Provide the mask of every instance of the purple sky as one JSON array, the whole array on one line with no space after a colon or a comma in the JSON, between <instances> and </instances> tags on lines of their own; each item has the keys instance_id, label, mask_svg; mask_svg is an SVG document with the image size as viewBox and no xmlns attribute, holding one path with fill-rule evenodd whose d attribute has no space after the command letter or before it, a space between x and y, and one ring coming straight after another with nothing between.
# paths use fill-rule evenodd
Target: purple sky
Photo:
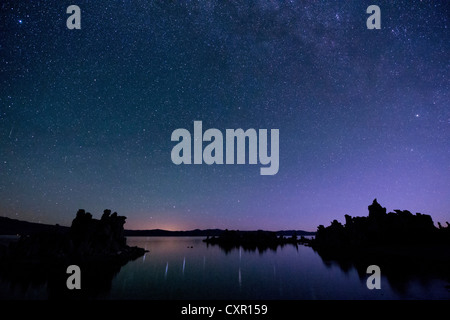
<instances>
[{"instance_id":1,"label":"purple sky","mask_svg":"<svg viewBox=\"0 0 450 320\"><path fill-rule=\"evenodd\" d=\"M42 2L8 1L2 8L0 60L0 214L17 219L69 225L80 207L99 218L106 207L128 217L126 229L159 228L177 230L216 228L248 230L316 229L319 224L327 225L334 219L344 222L344 215L365 216L374 198L389 211L399 208L431 215L435 223L450 221L450 140L448 3L444 1L380 1L382 30L367 30L366 25L368 1L277 2L265 0L252 4L248 1L151 2L145 1L98 3L78 1L82 16L81 30L67 30L65 8L57 1ZM193 122L202 121L204 129L279 129L279 172L272 176L260 176L260 165L174 165L171 160L171 133L182 127L193 133Z\"/></svg>"}]
</instances>

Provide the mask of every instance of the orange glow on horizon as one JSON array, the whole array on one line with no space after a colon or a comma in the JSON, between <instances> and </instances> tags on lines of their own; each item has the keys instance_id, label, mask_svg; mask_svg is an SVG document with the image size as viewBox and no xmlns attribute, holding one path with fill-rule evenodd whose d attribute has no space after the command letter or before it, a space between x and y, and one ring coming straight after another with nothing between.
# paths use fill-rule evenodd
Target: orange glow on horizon
<instances>
[{"instance_id":1,"label":"orange glow on horizon","mask_svg":"<svg viewBox=\"0 0 450 320\"><path fill-rule=\"evenodd\" d=\"M158 229L170 231L182 231L191 230L190 228L186 228L187 226L182 223L166 222L161 221L159 222L154 222L150 221L143 223L137 220L129 219L127 219L127 221L123 227L127 230L149 230Z\"/></svg>"}]
</instances>

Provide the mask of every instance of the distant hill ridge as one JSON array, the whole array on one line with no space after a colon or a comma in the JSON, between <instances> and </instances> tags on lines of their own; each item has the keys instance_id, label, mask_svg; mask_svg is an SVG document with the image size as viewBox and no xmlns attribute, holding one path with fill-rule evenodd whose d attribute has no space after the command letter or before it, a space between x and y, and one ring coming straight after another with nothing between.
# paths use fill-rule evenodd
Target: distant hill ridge
<instances>
[{"instance_id":1,"label":"distant hill ridge","mask_svg":"<svg viewBox=\"0 0 450 320\"><path fill-rule=\"evenodd\" d=\"M70 228L66 226L54 225L31 222L4 217L0 217L0 235L16 235L31 234L40 232L53 231L58 228L61 231L68 231ZM127 236L203 236L218 236L226 230L220 229L208 229L202 230L198 229L186 231L172 231L160 229L152 229L148 230L124 230L124 235ZM302 230L282 230L276 232L277 235L288 236L295 234L298 236L314 235L316 233Z\"/></svg>"},{"instance_id":2,"label":"distant hill ridge","mask_svg":"<svg viewBox=\"0 0 450 320\"><path fill-rule=\"evenodd\" d=\"M53 225L26 221L14 219L6 217L0 217L0 235L14 235L31 234L41 232L53 231L58 228L62 231L67 231L71 228L65 226Z\"/></svg>"}]
</instances>

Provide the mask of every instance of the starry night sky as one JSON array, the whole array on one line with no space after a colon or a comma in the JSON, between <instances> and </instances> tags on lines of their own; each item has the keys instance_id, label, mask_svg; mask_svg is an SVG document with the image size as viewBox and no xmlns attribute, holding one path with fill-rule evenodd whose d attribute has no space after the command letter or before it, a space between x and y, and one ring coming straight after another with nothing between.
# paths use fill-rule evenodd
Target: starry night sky
<instances>
[{"instance_id":1,"label":"starry night sky","mask_svg":"<svg viewBox=\"0 0 450 320\"><path fill-rule=\"evenodd\" d=\"M450 221L450 111L449 102L450 40L448 28L450 1L268 1L221 1L217 0L181 1L114 0L108 1L20 1L2 1L0 25L0 215L23 220L54 224L69 225L80 207L99 218L106 207L128 217L126 228L187 230L196 228L263 229L271 230L300 229L315 231L319 224L328 225L332 219L344 220L344 214L355 216L368 215L367 207L375 197L387 210L404 209L431 215L435 223ZM186 128L192 133L194 120L203 121L203 129L280 129L280 168L275 176L260 176L260 165L174 165L171 160L171 133L178 128ZM68 30L66 8L73 3L81 8L81 30ZM381 30L368 30L366 7L378 4L381 10Z\"/></svg>"}]
</instances>

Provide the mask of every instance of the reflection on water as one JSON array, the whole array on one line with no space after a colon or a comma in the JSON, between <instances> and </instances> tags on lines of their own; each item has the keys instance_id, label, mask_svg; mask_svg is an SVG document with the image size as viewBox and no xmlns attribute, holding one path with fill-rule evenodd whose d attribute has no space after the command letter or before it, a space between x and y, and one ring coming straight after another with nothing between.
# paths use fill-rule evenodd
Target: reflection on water
<instances>
[{"instance_id":1,"label":"reflection on water","mask_svg":"<svg viewBox=\"0 0 450 320\"><path fill-rule=\"evenodd\" d=\"M344 262L331 262L323 259L309 247L288 245L265 251L255 251L238 248L224 250L217 246L207 246L201 238L187 237L132 237L127 240L129 246L137 246L150 250L144 256L123 266L112 279L108 290L95 298L102 299L287 299L450 299L450 292L445 286L449 284L445 280L408 274L385 277L382 268L381 290L369 290L366 286L367 275L359 268ZM0 298L35 299L48 299L48 289L45 283L29 283L19 288L0 276Z\"/></svg>"},{"instance_id":2,"label":"reflection on water","mask_svg":"<svg viewBox=\"0 0 450 320\"><path fill-rule=\"evenodd\" d=\"M447 283L443 280L417 278L401 279L403 290L393 289L392 280L384 277L382 271L381 290L369 290L366 286L367 275L349 264L345 265L325 261L309 247L288 245L260 252L239 248L223 250L218 246L208 246L199 238L185 237L181 238L167 237L153 238L128 238L128 244L143 247L149 251L145 256L124 266L119 274L114 278L109 298L116 299L446 299L450 298L450 293L445 287Z\"/></svg>"}]
</instances>

